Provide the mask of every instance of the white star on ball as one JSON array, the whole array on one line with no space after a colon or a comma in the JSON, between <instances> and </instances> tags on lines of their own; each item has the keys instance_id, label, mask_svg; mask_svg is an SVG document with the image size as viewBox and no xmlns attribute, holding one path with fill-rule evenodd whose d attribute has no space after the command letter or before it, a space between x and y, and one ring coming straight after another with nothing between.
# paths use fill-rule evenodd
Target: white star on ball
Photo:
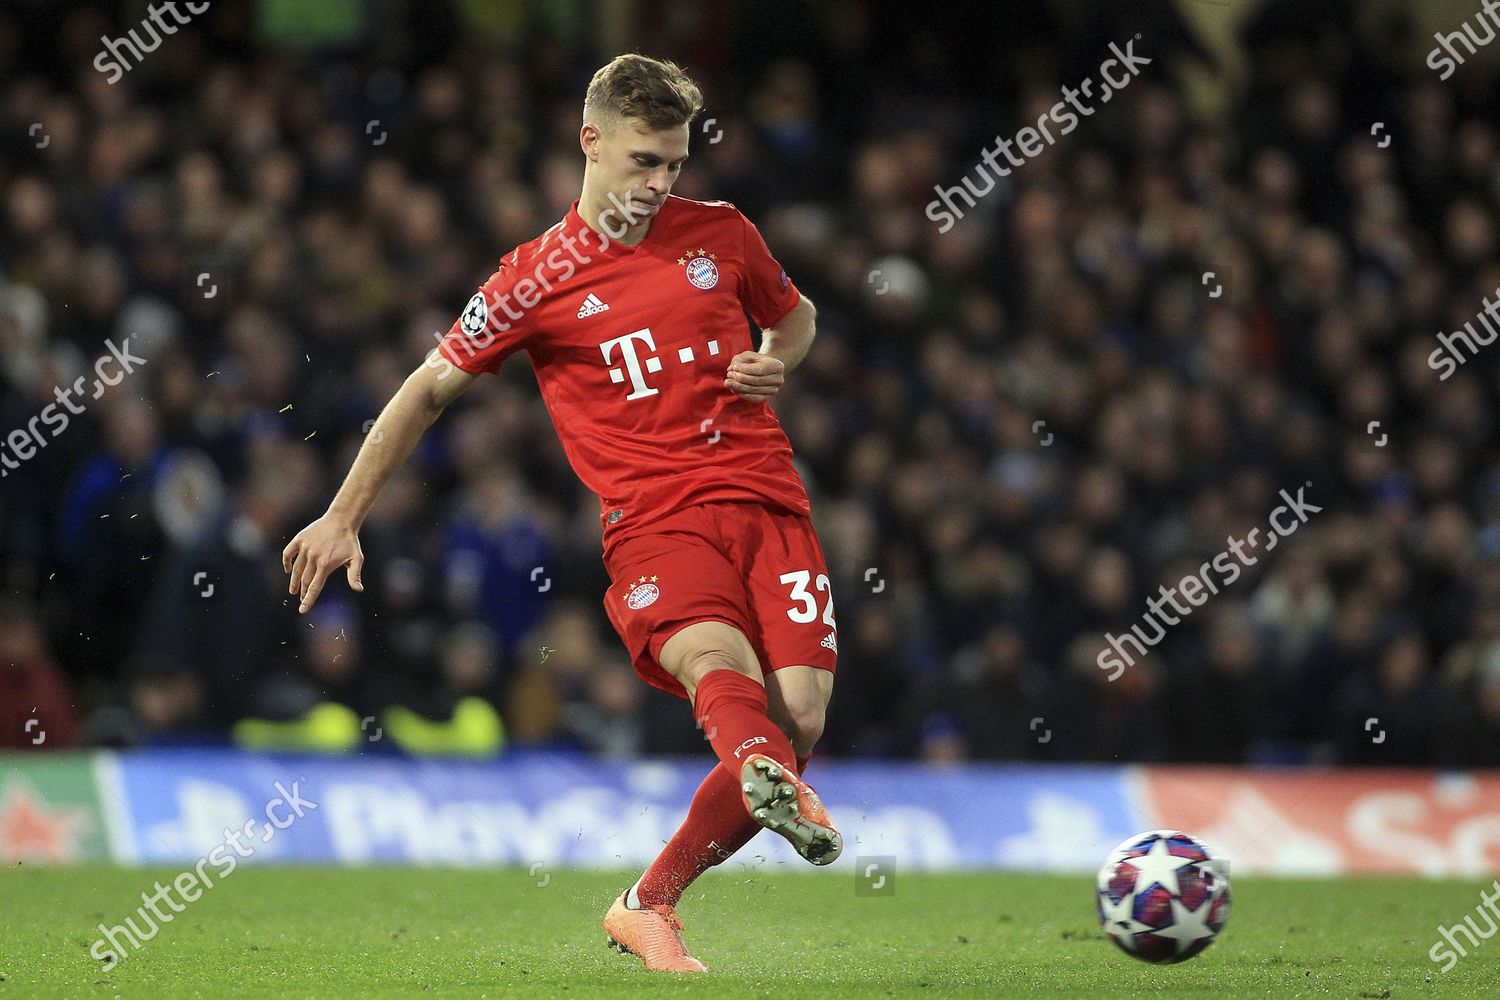
<instances>
[{"instance_id":1,"label":"white star on ball","mask_svg":"<svg viewBox=\"0 0 1500 1000\"><path fill-rule=\"evenodd\" d=\"M1207 916L1217 896L1210 894L1196 910L1191 910L1175 897L1170 900L1173 917L1173 925L1153 931L1159 936L1176 940L1176 954L1180 954L1193 944L1202 939L1212 937L1214 932L1207 924Z\"/></svg>"},{"instance_id":2,"label":"white star on ball","mask_svg":"<svg viewBox=\"0 0 1500 1000\"><path fill-rule=\"evenodd\" d=\"M1135 897L1133 893L1128 893L1118 902L1111 902L1107 896L1101 896L1100 901L1103 912L1103 921L1106 933L1131 951L1135 951L1134 936L1138 932L1151 930L1150 926L1136 919L1133 914L1133 908Z\"/></svg>"},{"instance_id":3,"label":"white star on ball","mask_svg":"<svg viewBox=\"0 0 1500 1000\"><path fill-rule=\"evenodd\" d=\"M1168 839L1162 838L1156 840L1146 855L1124 859L1123 863L1131 866L1138 871L1136 886L1138 891L1145 891L1154 883L1163 885L1174 898L1181 893L1176 872L1182 868L1196 863L1193 859L1171 855Z\"/></svg>"}]
</instances>

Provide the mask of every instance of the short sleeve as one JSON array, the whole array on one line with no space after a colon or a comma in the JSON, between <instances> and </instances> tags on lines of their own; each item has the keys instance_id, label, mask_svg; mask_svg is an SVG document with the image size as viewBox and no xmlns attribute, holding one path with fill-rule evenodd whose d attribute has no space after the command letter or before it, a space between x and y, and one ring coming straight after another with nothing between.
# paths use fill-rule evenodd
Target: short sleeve
<instances>
[{"instance_id":1,"label":"short sleeve","mask_svg":"<svg viewBox=\"0 0 1500 1000\"><path fill-rule=\"evenodd\" d=\"M451 363L467 373L496 372L507 357L525 346L530 330L525 310L514 304L517 280L515 268L503 263L500 267L470 299L457 319L439 344L438 351Z\"/></svg>"},{"instance_id":2,"label":"short sleeve","mask_svg":"<svg viewBox=\"0 0 1500 1000\"><path fill-rule=\"evenodd\" d=\"M800 293L778 261L773 257L758 230L748 219L741 216L744 233L744 278L740 290L741 301L755 323L762 328L774 327L800 300Z\"/></svg>"}]
</instances>

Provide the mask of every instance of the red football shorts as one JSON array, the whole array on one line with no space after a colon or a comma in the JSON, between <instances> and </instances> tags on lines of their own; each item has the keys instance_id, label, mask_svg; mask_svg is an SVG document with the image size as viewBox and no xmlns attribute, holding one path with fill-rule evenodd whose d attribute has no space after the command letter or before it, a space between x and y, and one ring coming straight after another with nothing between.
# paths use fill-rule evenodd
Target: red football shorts
<instances>
[{"instance_id":1,"label":"red football shorts","mask_svg":"<svg viewBox=\"0 0 1500 1000\"><path fill-rule=\"evenodd\" d=\"M718 501L686 507L611 545L605 552L605 566L613 583L603 599L607 615L629 651L638 674L648 684L685 699L686 689L659 665L661 646L684 626L703 621L721 621L736 627L748 638L765 672L802 664L834 672L837 658L836 626L826 563L809 518L750 502Z\"/></svg>"}]
</instances>

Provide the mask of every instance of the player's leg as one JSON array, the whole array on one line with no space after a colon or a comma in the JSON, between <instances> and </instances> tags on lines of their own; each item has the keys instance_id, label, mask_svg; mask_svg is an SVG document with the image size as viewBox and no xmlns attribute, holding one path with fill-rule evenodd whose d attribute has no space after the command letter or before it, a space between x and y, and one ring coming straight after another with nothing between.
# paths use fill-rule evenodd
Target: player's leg
<instances>
[{"instance_id":1,"label":"player's leg","mask_svg":"<svg viewBox=\"0 0 1500 1000\"><path fill-rule=\"evenodd\" d=\"M725 767L738 774L746 808L760 825L786 838L806 861L821 865L833 863L842 851L842 838L829 819L816 792L800 779L795 766L797 758L789 738L770 717L767 691L761 679L757 654L743 632L719 622L701 622L681 630L661 647L661 665L692 693L695 715Z\"/></svg>"},{"instance_id":2,"label":"player's leg","mask_svg":"<svg viewBox=\"0 0 1500 1000\"><path fill-rule=\"evenodd\" d=\"M804 665L792 665L766 673L767 692L775 704L772 713L793 741L797 770L793 775L768 762L756 761L742 770L742 788L753 815L766 828L785 836L808 862L821 865L831 864L842 852L842 839L816 792L803 779L813 747L822 733L823 718L832 688L832 672Z\"/></svg>"},{"instance_id":3,"label":"player's leg","mask_svg":"<svg viewBox=\"0 0 1500 1000\"><path fill-rule=\"evenodd\" d=\"M794 760L790 740L765 717L766 703L759 662L742 629L728 623L748 623L742 574L710 540L713 526L700 523L696 512L683 512L658 534L636 537L607 550L606 562L615 583L605 598L606 613L631 652L638 673L651 685L707 707L697 714L708 721L704 734L725 744L734 728L755 727L757 711L765 729L739 739L758 749L774 745L781 760ZM683 889L698 874L737 851L761 828L748 814L737 773L717 764L696 793L687 819L642 879L613 903L603 923L612 944L638 955L652 971L702 971L703 965L686 953L674 907Z\"/></svg>"},{"instance_id":4,"label":"player's leg","mask_svg":"<svg viewBox=\"0 0 1500 1000\"><path fill-rule=\"evenodd\" d=\"M695 793L687 817L643 875L627 894L627 905L676 905L686 888L705 871L732 856L763 828L747 811L737 768L720 763L709 772ZM699 691L699 683L715 669L742 670L752 664L759 675L759 659L745 637L737 631L689 626L663 644L662 659L693 699L700 726L711 743L722 735L714 718L712 691L718 680L710 680L707 696ZM701 653L715 642L726 651L723 660ZM737 708L718 712L733 723ZM737 736L724 738L731 744ZM715 627L722 623L702 623ZM686 633L683 643L676 641ZM796 758L794 750L787 760Z\"/></svg>"},{"instance_id":5,"label":"player's leg","mask_svg":"<svg viewBox=\"0 0 1500 1000\"><path fill-rule=\"evenodd\" d=\"M663 669L687 690L697 721L722 764L733 773L739 773L747 754L760 753L789 768L795 766L795 755L789 738L768 715L769 704L758 657L744 631L720 621L701 621L678 630L661 646L659 661Z\"/></svg>"},{"instance_id":6,"label":"player's leg","mask_svg":"<svg viewBox=\"0 0 1500 1000\"><path fill-rule=\"evenodd\" d=\"M739 778L721 765L712 768L695 793L687 817L633 888L632 903L677 905L687 887L706 871L730 858L763 828L745 811ZM803 777L811 751L822 731L824 715L832 689L832 673L808 666L793 666L771 672L765 677L769 715L790 739L796 759L796 773Z\"/></svg>"},{"instance_id":7,"label":"player's leg","mask_svg":"<svg viewBox=\"0 0 1500 1000\"><path fill-rule=\"evenodd\" d=\"M695 792L686 818L630 891L629 905L677 904L688 886L709 869L724 862L753 839L762 828L747 812L737 775L716 763Z\"/></svg>"},{"instance_id":8,"label":"player's leg","mask_svg":"<svg viewBox=\"0 0 1500 1000\"><path fill-rule=\"evenodd\" d=\"M795 772L796 756L788 737L768 715L769 705L759 670L759 659L744 632L719 622L701 622L682 629L661 646L661 667L692 693L695 715L724 766L738 776L746 808L759 824L786 838L803 858L814 864L830 864L842 851L842 838L829 820L818 796Z\"/></svg>"},{"instance_id":9,"label":"player's leg","mask_svg":"<svg viewBox=\"0 0 1500 1000\"><path fill-rule=\"evenodd\" d=\"M724 521L734 527L724 533L731 562L747 569L745 584L750 603L749 616L756 622L758 647L765 662L765 683L773 717L793 739L797 768L790 780L775 767L756 766L757 773L742 773L742 786L758 821L789 839L805 859L823 865L836 859L843 843L817 796L801 779L806 760L821 732L837 657L836 627L825 561L808 517L747 504ZM788 796L788 783L798 791Z\"/></svg>"},{"instance_id":10,"label":"player's leg","mask_svg":"<svg viewBox=\"0 0 1500 1000\"><path fill-rule=\"evenodd\" d=\"M827 707L831 698L834 675L828 670L806 665L793 665L770 671L764 677L771 719L778 724L791 740L796 757L798 774L804 774L807 761L824 728Z\"/></svg>"},{"instance_id":11,"label":"player's leg","mask_svg":"<svg viewBox=\"0 0 1500 1000\"><path fill-rule=\"evenodd\" d=\"M747 811L736 772L717 762L694 796L686 819L639 880L614 902L604 920L610 943L641 958L651 971L707 971L684 947L675 907L685 889L699 874L733 854L762 828ZM791 742L765 717L766 699L756 656L742 633L721 621L697 622L679 628L653 657L646 643L642 675L654 679L658 670L675 682L699 710L695 710L707 738L721 757L745 749L735 739L756 747L771 744L767 734L774 729L780 741L776 752L792 760Z\"/></svg>"},{"instance_id":12,"label":"player's leg","mask_svg":"<svg viewBox=\"0 0 1500 1000\"><path fill-rule=\"evenodd\" d=\"M790 739L767 715L768 704L756 655L744 633L722 622L706 621L683 626L662 645L658 664L688 692L705 735L721 759L696 792L688 817L644 875L611 906L604 923L611 944L638 955L652 971L703 971L703 966L686 952L674 908L686 886L705 870L732 855L762 827L751 815L732 762L748 751L766 767L791 775L789 762L796 760ZM784 780L780 785L797 794L802 788Z\"/></svg>"}]
</instances>

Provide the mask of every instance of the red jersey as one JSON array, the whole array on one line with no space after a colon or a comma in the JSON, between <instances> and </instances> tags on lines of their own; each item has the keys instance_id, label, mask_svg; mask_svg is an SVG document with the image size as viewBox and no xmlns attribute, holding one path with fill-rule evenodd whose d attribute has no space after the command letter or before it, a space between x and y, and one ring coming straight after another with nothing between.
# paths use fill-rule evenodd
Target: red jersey
<instances>
[{"instance_id":1,"label":"red jersey","mask_svg":"<svg viewBox=\"0 0 1500 1000\"><path fill-rule=\"evenodd\" d=\"M757 229L730 203L666 198L640 244L632 247L609 239L583 222L576 201L561 222L505 256L440 343L441 356L468 373L495 372L508 355L523 348L530 355L544 401L574 472L600 497L606 552L616 539L686 505L716 500L752 500L808 515L807 493L793 466L790 443L769 404L743 400L724 385L730 357L757 348L747 316L762 328L774 326L799 302L799 292L770 253Z\"/></svg>"}]
</instances>

